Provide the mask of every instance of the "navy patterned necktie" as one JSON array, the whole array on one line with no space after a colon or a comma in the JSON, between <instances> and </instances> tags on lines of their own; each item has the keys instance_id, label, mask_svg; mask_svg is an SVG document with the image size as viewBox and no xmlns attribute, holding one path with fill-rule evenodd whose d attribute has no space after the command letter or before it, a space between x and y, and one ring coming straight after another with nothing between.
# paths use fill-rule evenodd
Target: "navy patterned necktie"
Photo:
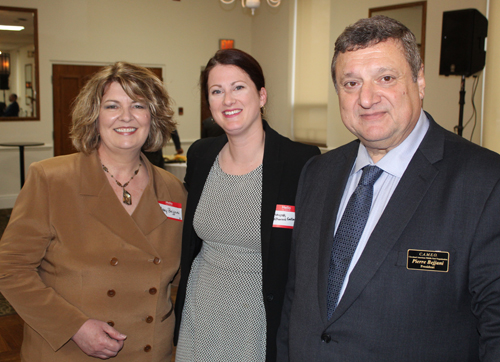
<instances>
[{"instance_id":1,"label":"navy patterned necktie","mask_svg":"<svg viewBox=\"0 0 500 362\"><path fill-rule=\"evenodd\" d=\"M384 171L376 166L367 166L363 168L363 173L359 182L354 192L351 196L348 202L334 237L330 261L330 265L328 279L327 302L327 316L329 320L333 314L338 302L340 292L348 269L354 253L364 229L370 212L373 196L373 185Z\"/></svg>"}]
</instances>

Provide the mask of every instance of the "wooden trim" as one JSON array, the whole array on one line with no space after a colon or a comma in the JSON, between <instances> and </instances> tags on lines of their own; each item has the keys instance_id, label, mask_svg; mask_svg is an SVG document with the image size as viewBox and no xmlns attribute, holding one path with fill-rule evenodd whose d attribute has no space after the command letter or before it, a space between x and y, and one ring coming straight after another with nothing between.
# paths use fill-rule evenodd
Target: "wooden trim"
<instances>
[{"instance_id":1,"label":"wooden trim","mask_svg":"<svg viewBox=\"0 0 500 362\"><path fill-rule=\"evenodd\" d=\"M369 17L372 17L373 13L383 11L400 9L405 8L422 6L422 15L421 32L420 55L421 53L422 62L425 62L425 55L426 33L426 23L427 5L427 1L418 1L416 2L406 3L380 7L370 8L369 11Z\"/></svg>"}]
</instances>

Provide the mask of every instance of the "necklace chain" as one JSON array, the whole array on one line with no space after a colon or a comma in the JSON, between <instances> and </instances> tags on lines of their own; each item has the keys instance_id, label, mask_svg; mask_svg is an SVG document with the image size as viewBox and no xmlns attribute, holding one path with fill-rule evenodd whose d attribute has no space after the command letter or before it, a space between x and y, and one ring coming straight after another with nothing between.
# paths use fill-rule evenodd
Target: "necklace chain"
<instances>
[{"instance_id":1,"label":"necklace chain","mask_svg":"<svg viewBox=\"0 0 500 362\"><path fill-rule=\"evenodd\" d=\"M101 163L103 170L110 175L119 187L122 187L123 193L123 203L129 205L133 204L132 203L132 197L130 193L125 189L136 175L137 175L142 165L142 163L139 164L138 168L134 172L131 178L124 184L123 185L117 180L115 178L109 171L107 167L103 164Z\"/></svg>"}]
</instances>

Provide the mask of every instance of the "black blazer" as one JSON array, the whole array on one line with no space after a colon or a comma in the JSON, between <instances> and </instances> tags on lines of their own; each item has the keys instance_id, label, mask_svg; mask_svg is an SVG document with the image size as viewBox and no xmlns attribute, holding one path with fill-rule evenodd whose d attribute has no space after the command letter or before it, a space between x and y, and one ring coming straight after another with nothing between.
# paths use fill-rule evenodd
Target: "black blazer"
<instances>
[{"instance_id":1,"label":"black blazer","mask_svg":"<svg viewBox=\"0 0 500 362\"><path fill-rule=\"evenodd\" d=\"M327 320L326 306L328 270L336 217L345 186L358 151L359 141L355 141L314 159L305 166L298 189L296 219L290 263L290 271L278 341L278 361L369 361L374 362L403 361L407 362L436 361L470 362L477 361L500 361L500 156L465 140L443 129L428 115L430 122L429 129L414 155L372 233L360 258L350 276L346 290L331 319ZM433 270L431 263L438 262L437 258L447 259L447 268ZM415 267L420 262L426 262L426 268Z\"/></svg>"},{"instance_id":2,"label":"black blazer","mask_svg":"<svg viewBox=\"0 0 500 362\"><path fill-rule=\"evenodd\" d=\"M267 329L267 342L266 361L274 361L276 357L276 334L280 322L283 299L287 276L292 230L272 227L277 204L295 205L295 198L298 181L302 168L309 158L320 153L317 147L294 142L273 130L264 120L263 125L266 134L263 164L263 182L262 193L261 226L263 278L263 297L266 311ZM211 167L220 151L227 142L227 136L223 135L218 137L199 140L190 147L187 157L188 165L185 180L185 184L188 194L183 233L183 241L181 261L181 278L177 294L175 310L176 314L176 326L174 340L175 344L177 343L188 278L192 263L196 257L202 245L202 241L196 234L193 228L193 217Z\"/></svg>"}]
</instances>

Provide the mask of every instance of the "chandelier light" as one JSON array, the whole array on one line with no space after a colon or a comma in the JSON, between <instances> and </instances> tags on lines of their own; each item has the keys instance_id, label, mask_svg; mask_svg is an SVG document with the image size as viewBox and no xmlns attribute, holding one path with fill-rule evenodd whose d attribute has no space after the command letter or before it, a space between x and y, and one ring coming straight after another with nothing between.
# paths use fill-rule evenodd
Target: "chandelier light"
<instances>
[{"instance_id":1,"label":"chandelier light","mask_svg":"<svg viewBox=\"0 0 500 362\"><path fill-rule=\"evenodd\" d=\"M244 8L250 8L252 12L253 16L255 12L255 9L259 7L260 5L260 0L241 0L242 6ZM274 7L276 7L275 8L279 6L281 2L281 0L266 0L269 6ZM222 3L227 4L231 4L235 2L235 0L220 0Z\"/></svg>"},{"instance_id":2,"label":"chandelier light","mask_svg":"<svg viewBox=\"0 0 500 362\"><path fill-rule=\"evenodd\" d=\"M0 75L5 75L9 76L10 74L10 54L8 53L0 53Z\"/></svg>"},{"instance_id":3,"label":"chandelier light","mask_svg":"<svg viewBox=\"0 0 500 362\"><path fill-rule=\"evenodd\" d=\"M8 53L4 53L0 54L0 90L4 90L9 89L9 78L11 70L10 58L10 54ZM5 101L5 91L4 93L4 103Z\"/></svg>"}]
</instances>

